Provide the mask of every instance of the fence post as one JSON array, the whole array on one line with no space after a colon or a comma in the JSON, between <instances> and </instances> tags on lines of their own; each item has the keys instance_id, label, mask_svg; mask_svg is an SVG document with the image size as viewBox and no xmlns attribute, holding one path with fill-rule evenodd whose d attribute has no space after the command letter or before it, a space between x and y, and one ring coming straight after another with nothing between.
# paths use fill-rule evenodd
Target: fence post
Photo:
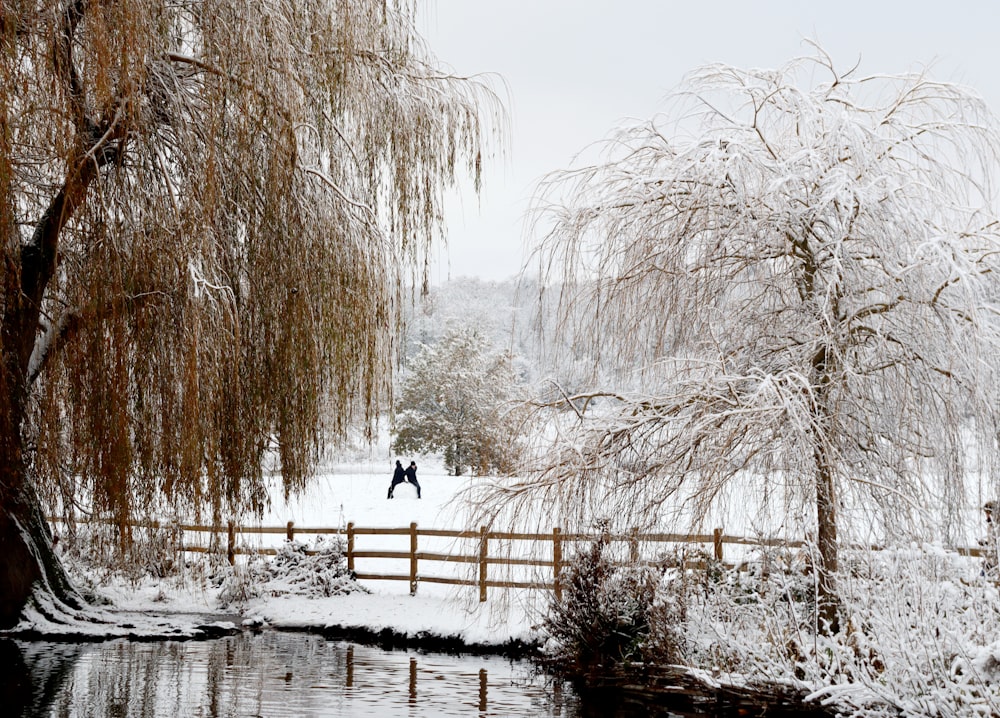
<instances>
[{"instance_id":1,"label":"fence post","mask_svg":"<svg viewBox=\"0 0 1000 718\"><path fill-rule=\"evenodd\" d=\"M286 527L286 537L287 541L292 542L294 539L294 521L288 521Z\"/></svg>"},{"instance_id":2,"label":"fence post","mask_svg":"<svg viewBox=\"0 0 1000 718\"><path fill-rule=\"evenodd\" d=\"M186 564L184 553L184 533L180 528L180 524L178 520L174 519L171 523L171 528L175 542L177 556L176 558L181 566L185 566Z\"/></svg>"},{"instance_id":3,"label":"fence post","mask_svg":"<svg viewBox=\"0 0 1000 718\"><path fill-rule=\"evenodd\" d=\"M227 558L230 565L235 565L235 526L232 520L229 520L227 528Z\"/></svg>"},{"instance_id":4,"label":"fence post","mask_svg":"<svg viewBox=\"0 0 1000 718\"><path fill-rule=\"evenodd\" d=\"M410 525L410 596L415 595L417 588L417 524L413 521Z\"/></svg>"},{"instance_id":5,"label":"fence post","mask_svg":"<svg viewBox=\"0 0 1000 718\"><path fill-rule=\"evenodd\" d=\"M479 572L480 602L485 602L487 599L487 570L488 542L487 527L483 526L480 529L480 551Z\"/></svg>"},{"instance_id":6,"label":"fence post","mask_svg":"<svg viewBox=\"0 0 1000 718\"><path fill-rule=\"evenodd\" d=\"M560 601L562 596L561 577L562 550L561 541L561 529L557 527L553 529L553 568L554 592L556 600Z\"/></svg>"},{"instance_id":7,"label":"fence post","mask_svg":"<svg viewBox=\"0 0 1000 718\"><path fill-rule=\"evenodd\" d=\"M630 532L629 545L630 543L630 559L633 566L637 565L639 561L639 551L638 528L633 528Z\"/></svg>"},{"instance_id":8,"label":"fence post","mask_svg":"<svg viewBox=\"0 0 1000 718\"><path fill-rule=\"evenodd\" d=\"M355 540L354 527L355 526L354 522L348 522L347 527L347 563L349 572L354 572L355 568L354 559L354 544Z\"/></svg>"},{"instance_id":9,"label":"fence post","mask_svg":"<svg viewBox=\"0 0 1000 718\"><path fill-rule=\"evenodd\" d=\"M715 559L721 562L723 559L723 528L714 528L713 535L714 555Z\"/></svg>"}]
</instances>

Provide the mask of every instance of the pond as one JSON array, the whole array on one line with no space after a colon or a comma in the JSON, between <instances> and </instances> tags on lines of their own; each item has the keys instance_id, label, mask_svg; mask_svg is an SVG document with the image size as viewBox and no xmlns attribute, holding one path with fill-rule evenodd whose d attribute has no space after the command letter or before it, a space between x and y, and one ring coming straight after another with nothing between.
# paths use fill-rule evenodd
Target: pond
<instances>
[{"instance_id":1,"label":"pond","mask_svg":"<svg viewBox=\"0 0 1000 718\"><path fill-rule=\"evenodd\" d=\"M6 716L76 718L185 718L189 716L240 718L249 716L310 718L402 715L417 716L528 716L574 718L661 716L755 715L748 705L693 709L691 705L667 707L659 699L637 704L619 697L597 703L593 695L582 701L568 686L551 684L535 674L530 663L494 657L448 655L407 651L393 651L305 634L266 631L202 641L188 641L69 643L0 639L0 714Z\"/></svg>"},{"instance_id":2,"label":"pond","mask_svg":"<svg viewBox=\"0 0 1000 718\"><path fill-rule=\"evenodd\" d=\"M387 650L302 634L266 632L202 641L135 642L123 640L82 644L33 641L0 640L0 712L5 716L103 717L136 718L203 716L264 716L268 717L426 715L457 716L574 716L575 697L568 691L554 691L542 679L533 677L530 664L492 657L456 656Z\"/></svg>"}]
</instances>

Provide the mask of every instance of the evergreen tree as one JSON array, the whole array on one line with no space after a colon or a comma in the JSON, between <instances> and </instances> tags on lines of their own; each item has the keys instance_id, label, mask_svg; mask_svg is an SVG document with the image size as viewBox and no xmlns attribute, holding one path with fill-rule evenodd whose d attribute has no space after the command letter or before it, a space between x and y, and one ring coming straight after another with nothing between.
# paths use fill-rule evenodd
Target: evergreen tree
<instances>
[{"instance_id":1,"label":"evergreen tree","mask_svg":"<svg viewBox=\"0 0 1000 718\"><path fill-rule=\"evenodd\" d=\"M393 449L399 452L442 452L446 464L455 475L461 475L467 468L482 474L493 472L506 473L511 470L517 455L517 404L514 399L518 381L509 355L493 351L475 329L452 329L436 344L423 346L408 368L402 382L396 408Z\"/></svg>"}]
</instances>

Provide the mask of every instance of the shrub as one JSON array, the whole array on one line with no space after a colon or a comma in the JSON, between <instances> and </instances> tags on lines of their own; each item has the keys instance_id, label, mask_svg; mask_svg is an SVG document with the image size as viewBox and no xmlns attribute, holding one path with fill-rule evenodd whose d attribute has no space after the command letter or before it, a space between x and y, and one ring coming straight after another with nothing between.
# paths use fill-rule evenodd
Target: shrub
<instances>
[{"instance_id":1,"label":"shrub","mask_svg":"<svg viewBox=\"0 0 1000 718\"><path fill-rule=\"evenodd\" d=\"M296 541L285 541L272 560L258 556L253 559L243 568L235 568L227 572L220 583L219 603L223 606L244 602L263 595L293 595L317 598L366 591L355 579L347 567L344 552L344 542L339 539L325 540L320 536L312 546Z\"/></svg>"},{"instance_id":2,"label":"shrub","mask_svg":"<svg viewBox=\"0 0 1000 718\"><path fill-rule=\"evenodd\" d=\"M651 650L673 653L679 650L681 633L675 632L679 620L683 620L683 607L669 591L661 594L658 590L664 572L650 567L625 567L614 564L606 555L607 539L603 538L592 544L589 550L572 562L567 573L562 599L553 601L543 622L543 629L548 637L548 653L544 662L557 675L574 680L585 680L589 677L610 673L621 666L646 660ZM658 618L655 634L650 627L654 614Z\"/></svg>"}]
</instances>

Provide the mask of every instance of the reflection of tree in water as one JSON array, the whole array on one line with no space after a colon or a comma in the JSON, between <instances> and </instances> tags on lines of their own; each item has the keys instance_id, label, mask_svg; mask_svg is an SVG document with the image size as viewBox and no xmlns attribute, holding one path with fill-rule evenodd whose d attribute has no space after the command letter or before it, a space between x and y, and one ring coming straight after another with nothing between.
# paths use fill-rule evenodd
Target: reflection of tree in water
<instances>
[{"instance_id":1,"label":"reflection of tree in water","mask_svg":"<svg viewBox=\"0 0 1000 718\"><path fill-rule=\"evenodd\" d=\"M47 714L66 683L84 649L81 645L25 642L8 639L0 639L0 704L4 715L16 717Z\"/></svg>"},{"instance_id":2,"label":"reflection of tree in water","mask_svg":"<svg viewBox=\"0 0 1000 718\"><path fill-rule=\"evenodd\" d=\"M86 706L86 714L127 717L159 715L168 710L180 710L187 704L182 645L173 642L135 643L124 641L114 641L97 645L90 645L78 667L69 678L58 700L59 715L79 715L81 704Z\"/></svg>"},{"instance_id":3,"label":"reflection of tree in water","mask_svg":"<svg viewBox=\"0 0 1000 718\"><path fill-rule=\"evenodd\" d=\"M4 668L2 685L4 705L17 706L14 715L39 715L49 706L59 715L111 715L129 718L204 713L210 715L258 715L270 713L275 707L291 715L322 700L319 694L303 695L295 689L333 680L333 685L343 686L346 650L315 637L261 636L253 639L239 636L203 643L114 641L96 646L47 643L25 644L32 660L23 657L18 645L11 641L0 643L0 659Z\"/></svg>"},{"instance_id":4,"label":"reflection of tree in water","mask_svg":"<svg viewBox=\"0 0 1000 718\"><path fill-rule=\"evenodd\" d=\"M533 713L524 712L545 699L541 686L515 685L482 665L504 666L505 661L383 650L299 634L266 633L254 636L242 635L202 642L135 642L120 640L97 644L0 641L0 713L4 716L115 716L119 718L181 717L192 715L229 716L257 715L278 716L333 716L353 712L376 714L417 709L450 715L561 715L546 705Z\"/></svg>"},{"instance_id":5,"label":"reflection of tree in water","mask_svg":"<svg viewBox=\"0 0 1000 718\"><path fill-rule=\"evenodd\" d=\"M80 693L86 695L88 704L96 709L93 715L116 715L124 718L166 715L184 716L206 709L208 715L258 713L261 705L259 687L265 662L241 637L203 643L177 642L158 642L146 643L114 642L92 656L90 670L77 677L80 682L67 700L78 700Z\"/></svg>"}]
</instances>

